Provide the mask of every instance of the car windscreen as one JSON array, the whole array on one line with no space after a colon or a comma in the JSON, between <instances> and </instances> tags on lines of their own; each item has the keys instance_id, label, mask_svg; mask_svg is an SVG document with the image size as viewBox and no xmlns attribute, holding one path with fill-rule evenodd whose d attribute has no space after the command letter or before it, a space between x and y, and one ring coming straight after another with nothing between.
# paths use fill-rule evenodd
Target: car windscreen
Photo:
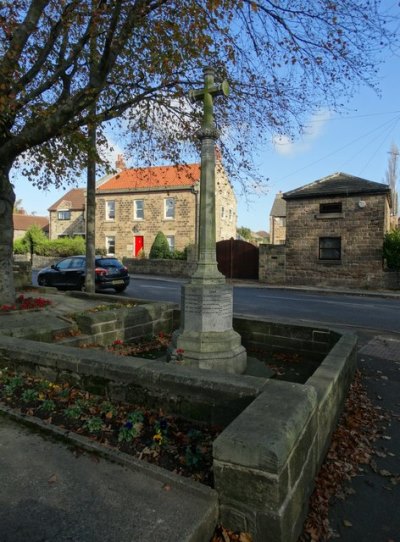
<instances>
[{"instance_id":1,"label":"car windscreen","mask_svg":"<svg viewBox=\"0 0 400 542\"><path fill-rule=\"evenodd\" d=\"M122 263L117 260L113 258L102 258L100 259L96 259L96 266L100 267L107 268L113 267L119 269L124 267Z\"/></svg>"}]
</instances>

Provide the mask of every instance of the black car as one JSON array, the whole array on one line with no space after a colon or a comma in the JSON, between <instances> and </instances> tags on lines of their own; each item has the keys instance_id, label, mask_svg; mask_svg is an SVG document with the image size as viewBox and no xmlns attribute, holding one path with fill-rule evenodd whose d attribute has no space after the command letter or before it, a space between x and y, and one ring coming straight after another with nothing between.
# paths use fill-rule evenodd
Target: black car
<instances>
[{"instance_id":1,"label":"black car","mask_svg":"<svg viewBox=\"0 0 400 542\"><path fill-rule=\"evenodd\" d=\"M85 286L86 256L73 256L61 260L57 263L52 265L39 271L37 278L39 286L53 286L62 289L74 289L83 290ZM108 257L96 256L95 261L95 284L96 290L112 288L118 293L124 292L129 283L130 279L127 268L117 259L113 257Z\"/></svg>"}]
</instances>

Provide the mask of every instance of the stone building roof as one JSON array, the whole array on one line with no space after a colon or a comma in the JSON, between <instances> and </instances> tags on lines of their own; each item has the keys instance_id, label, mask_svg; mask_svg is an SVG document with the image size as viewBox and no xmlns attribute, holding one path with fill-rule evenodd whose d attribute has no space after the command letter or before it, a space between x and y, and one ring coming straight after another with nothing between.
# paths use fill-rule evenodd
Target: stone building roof
<instances>
[{"instance_id":1,"label":"stone building roof","mask_svg":"<svg viewBox=\"0 0 400 542\"><path fill-rule=\"evenodd\" d=\"M286 202L283 198L282 196L283 196L282 192L278 192L275 198L273 205L271 209L270 216L275 217L286 217Z\"/></svg>"},{"instance_id":2,"label":"stone building roof","mask_svg":"<svg viewBox=\"0 0 400 542\"><path fill-rule=\"evenodd\" d=\"M338 172L331 175L315 181L296 189L283 194L284 200L326 197L332 196L362 194L386 194L390 195L390 189L388 185L367 180L341 172Z\"/></svg>"},{"instance_id":3,"label":"stone building roof","mask_svg":"<svg viewBox=\"0 0 400 542\"><path fill-rule=\"evenodd\" d=\"M27 231L31 226L35 225L47 232L48 230L49 222L47 217L14 213L13 215L14 231Z\"/></svg>"},{"instance_id":4,"label":"stone building roof","mask_svg":"<svg viewBox=\"0 0 400 542\"><path fill-rule=\"evenodd\" d=\"M98 186L97 191L99 193L106 191L123 191L138 190L182 188L191 188L200 178L200 164L191 164L189 165L160 166L144 168L125 169L117 173L107 181Z\"/></svg>"},{"instance_id":5,"label":"stone building roof","mask_svg":"<svg viewBox=\"0 0 400 542\"><path fill-rule=\"evenodd\" d=\"M79 210L84 210L85 206L85 189L81 188L76 188L71 190L65 194L50 207L49 206L48 211L55 211L63 206L66 209L78 211Z\"/></svg>"}]
</instances>

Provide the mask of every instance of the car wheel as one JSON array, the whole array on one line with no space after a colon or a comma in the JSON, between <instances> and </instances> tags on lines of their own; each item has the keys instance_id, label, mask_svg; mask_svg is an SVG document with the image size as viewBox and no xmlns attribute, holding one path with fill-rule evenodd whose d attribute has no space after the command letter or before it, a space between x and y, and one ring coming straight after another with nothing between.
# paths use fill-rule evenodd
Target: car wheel
<instances>
[{"instance_id":1,"label":"car wheel","mask_svg":"<svg viewBox=\"0 0 400 542\"><path fill-rule=\"evenodd\" d=\"M47 282L45 278L44 277L40 277L39 279L38 277L38 284L39 286L43 286L43 287L47 286Z\"/></svg>"},{"instance_id":2,"label":"car wheel","mask_svg":"<svg viewBox=\"0 0 400 542\"><path fill-rule=\"evenodd\" d=\"M127 286L125 285L121 286L119 286L115 287L115 292L117 293L121 293L125 290Z\"/></svg>"}]
</instances>

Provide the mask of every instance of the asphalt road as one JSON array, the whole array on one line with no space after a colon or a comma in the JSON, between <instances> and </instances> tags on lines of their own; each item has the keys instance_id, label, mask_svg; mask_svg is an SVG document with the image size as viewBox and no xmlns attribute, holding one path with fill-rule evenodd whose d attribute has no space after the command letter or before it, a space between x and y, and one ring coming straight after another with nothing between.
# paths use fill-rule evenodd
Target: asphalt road
<instances>
[{"instance_id":1,"label":"asphalt road","mask_svg":"<svg viewBox=\"0 0 400 542\"><path fill-rule=\"evenodd\" d=\"M361 295L348 295L331 293L303 291L255 286L234 286L234 314L259 317L290 320L297 323L317 322L323 324L335 325L356 330L375 331L400 334L400 299ZM122 295L139 299L180 303L181 287L186 281L177 279L158 279L133 276L129 286ZM33 284L36 284L36 273L33 273Z\"/></svg>"},{"instance_id":2,"label":"asphalt road","mask_svg":"<svg viewBox=\"0 0 400 542\"><path fill-rule=\"evenodd\" d=\"M344 326L357 329L376 330L400 334L400 300L380 297L370 297L366 296L308 292L253 286L234 286L234 313L244 315L278 319L293 320L299 323L314 322ZM179 303L181 286L185 281L158 280L133 277L125 295L141 299L168 301Z\"/></svg>"}]
</instances>

